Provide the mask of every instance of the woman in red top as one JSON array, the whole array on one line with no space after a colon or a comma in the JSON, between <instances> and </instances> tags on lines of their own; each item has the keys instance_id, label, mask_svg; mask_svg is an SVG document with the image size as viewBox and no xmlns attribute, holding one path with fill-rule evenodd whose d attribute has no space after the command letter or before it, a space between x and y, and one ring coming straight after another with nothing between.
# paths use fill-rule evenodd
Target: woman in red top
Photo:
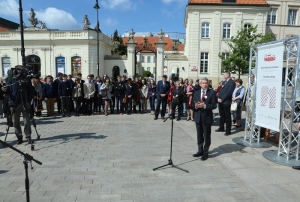
<instances>
[{"instance_id":1,"label":"woman in red top","mask_svg":"<svg viewBox=\"0 0 300 202\"><path fill-rule=\"evenodd\" d=\"M172 92L175 87L174 82L173 83L172 79L169 80L170 86L170 90L168 96L167 105L168 103L168 114L170 115L172 112Z\"/></svg>"}]
</instances>

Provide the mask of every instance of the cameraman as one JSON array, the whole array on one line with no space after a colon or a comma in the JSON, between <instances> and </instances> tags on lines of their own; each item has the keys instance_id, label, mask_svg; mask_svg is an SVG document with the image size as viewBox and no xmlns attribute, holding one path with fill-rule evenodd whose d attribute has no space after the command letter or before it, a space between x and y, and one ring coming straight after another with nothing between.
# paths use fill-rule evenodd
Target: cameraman
<instances>
[{"instance_id":1,"label":"cameraman","mask_svg":"<svg viewBox=\"0 0 300 202\"><path fill-rule=\"evenodd\" d=\"M20 74L24 75L25 69L20 65L15 67L15 69L13 73L14 77L10 79L9 85L2 87L2 91L6 92L6 96L8 96L8 102L12 115L13 124L15 129L15 133L18 140L18 144L23 144L23 138L20 123L20 116L22 112L23 117L24 127L24 131L27 140L29 144L33 143L31 139L31 134L30 111L30 103L34 96L34 92L31 86L31 82L29 78L20 78ZM24 79L21 81L18 79ZM19 88L23 88L20 91Z\"/></svg>"}]
</instances>

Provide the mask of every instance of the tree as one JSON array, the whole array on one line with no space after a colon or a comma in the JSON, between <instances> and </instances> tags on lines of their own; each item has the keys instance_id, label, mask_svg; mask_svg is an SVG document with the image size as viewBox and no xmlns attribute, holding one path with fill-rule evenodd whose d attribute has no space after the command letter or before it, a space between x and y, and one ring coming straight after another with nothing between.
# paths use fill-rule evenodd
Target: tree
<instances>
[{"instance_id":1,"label":"tree","mask_svg":"<svg viewBox=\"0 0 300 202\"><path fill-rule=\"evenodd\" d=\"M117 42L118 46L117 51L120 55L127 55L127 47L123 42L122 36L121 38L118 34L118 32L116 29L113 36L113 42Z\"/></svg>"},{"instance_id":2,"label":"tree","mask_svg":"<svg viewBox=\"0 0 300 202\"><path fill-rule=\"evenodd\" d=\"M275 34L265 34L257 33L257 26L253 27L254 26L250 26L242 29L238 31L237 35L231 37L230 41L227 42L229 49L225 54L219 53L219 57L222 61L221 66L222 64L222 71L228 71L234 74L238 74L239 79L241 74L248 73L249 68L250 50L252 45L260 44L269 42L275 39Z\"/></svg>"}]
</instances>

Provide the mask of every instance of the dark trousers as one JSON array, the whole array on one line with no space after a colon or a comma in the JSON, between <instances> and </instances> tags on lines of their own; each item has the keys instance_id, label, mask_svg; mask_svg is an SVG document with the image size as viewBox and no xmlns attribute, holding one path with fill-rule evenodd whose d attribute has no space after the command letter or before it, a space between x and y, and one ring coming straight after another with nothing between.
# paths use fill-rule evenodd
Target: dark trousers
<instances>
[{"instance_id":1,"label":"dark trousers","mask_svg":"<svg viewBox=\"0 0 300 202\"><path fill-rule=\"evenodd\" d=\"M74 99L76 106L76 115L79 115L81 109L81 105L82 101L81 97L77 98L74 98Z\"/></svg>"},{"instance_id":2,"label":"dark trousers","mask_svg":"<svg viewBox=\"0 0 300 202\"><path fill-rule=\"evenodd\" d=\"M62 114L65 115L69 115L70 113L70 105L69 107L70 101L70 97L61 97L62 110Z\"/></svg>"},{"instance_id":3,"label":"dark trousers","mask_svg":"<svg viewBox=\"0 0 300 202\"><path fill-rule=\"evenodd\" d=\"M110 102L110 113L113 114L114 114L115 102L115 97L111 97Z\"/></svg>"},{"instance_id":4,"label":"dark trousers","mask_svg":"<svg viewBox=\"0 0 300 202\"><path fill-rule=\"evenodd\" d=\"M182 100L181 102L179 102L176 104L172 103L172 117L174 120L175 116L176 107L178 107L178 111L177 109L178 113L178 117L176 118L181 119L183 104Z\"/></svg>"},{"instance_id":5,"label":"dark trousers","mask_svg":"<svg viewBox=\"0 0 300 202\"><path fill-rule=\"evenodd\" d=\"M198 152L203 152L204 156L206 154L208 155L210 144L211 146L211 124L204 124L205 120L200 116L200 120L199 123L195 123L196 125L197 136Z\"/></svg>"},{"instance_id":6,"label":"dark trousers","mask_svg":"<svg viewBox=\"0 0 300 202\"><path fill-rule=\"evenodd\" d=\"M219 128L223 130L224 130L224 124L226 121L226 133L231 133L231 121L232 123L231 114L231 105L219 103L220 120L220 124Z\"/></svg>"},{"instance_id":7,"label":"dark trousers","mask_svg":"<svg viewBox=\"0 0 300 202\"><path fill-rule=\"evenodd\" d=\"M94 103L94 112L101 112L102 98L103 97L97 97L96 101Z\"/></svg>"},{"instance_id":8,"label":"dark trousers","mask_svg":"<svg viewBox=\"0 0 300 202\"><path fill-rule=\"evenodd\" d=\"M62 113L62 109L61 100L59 96L56 100L57 100L57 109L59 114Z\"/></svg>"},{"instance_id":9,"label":"dark trousers","mask_svg":"<svg viewBox=\"0 0 300 202\"><path fill-rule=\"evenodd\" d=\"M161 117L164 117L165 115L167 103L167 96L163 97L162 99L162 97L158 97L157 100L156 107L155 116L157 119L160 111L160 104L162 104L161 115Z\"/></svg>"},{"instance_id":10,"label":"dark trousers","mask_svg":"<svg viewBox=\"0 0 300 202\"><path fill-rule=\"evenodd\" d=\"M135 97L135 105L133 106L133 110L136 114L136 106L140 107L139 108L139 113L141 113L141 104L140 99L136 99Z\"/></svg>"},{"instance_id":11,"label":"dark trousers","mask_svg":"<svg viewBox=\"0 0 300 202\"><path fill-rule=\"evenodd\" d=\"M119 97L118 94L115 98L116 107L117 109L117 113L122 112L123 114L123 105L122 100L124 96L120 95Z\"/></svg>"},{"instance_id":12,"label":"dark trousers","mask_svg":"<svg viewBox=\"0 0 300 202\"><path fill-rule=\"evenodd\" d=\"M95 97L91 99L93 99L93 111L96 112L97 112L98 104L98 98L95 94Z\"/></svg>"},{"instance_id":13,"label":"dark trousers","mask_svg":"<svg viewBox=\"0 0 300 202\"><path fill-rule=\"evenodd\" d=\"M92 104L94 100L92 99L94 98L89 98L91 99L85 99L85 103L87 108L87 113L88 115L92 114Z\"/></svg>"},{"instance_id":14,"label":"dark trousers","mask_svg":"<svg viewBox=\"0 0 300 202\"><path fill-rule=\"evenodd\" d=\"M150 107L151 111L155 111L155 101L156 97L154 97L150 96L149 99L150 103Z\"/></svg>"},{"instance_id":15,"label":"dark trousers","mask_svg":"<svg viewBox=\"0 0 300 202\"><path fill-rule=\"evenodd\" d=\"M127 114L131 114L132 112L132 98L128 98L127 96L126 101L127 106L126 104L127 107L126 112L127 110Z\"/></svg>"}]
</instances>

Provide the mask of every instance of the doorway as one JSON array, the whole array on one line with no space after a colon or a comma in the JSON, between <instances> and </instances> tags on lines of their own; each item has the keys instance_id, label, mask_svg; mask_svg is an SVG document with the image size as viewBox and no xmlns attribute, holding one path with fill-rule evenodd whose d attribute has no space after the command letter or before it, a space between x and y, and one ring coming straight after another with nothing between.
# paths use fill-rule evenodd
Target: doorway
<instances>
[{"instance_id":1,"label":"doorway","mask_svg":"<svg viewBox=\"0 0 300 202\"><path fill-rule=\"evenodd\" d=\"M118 66L114 66L112 70L112 76L115 82L117 80L117 76L120 75L120 68Z\"/></svg>"}]
</instances>

